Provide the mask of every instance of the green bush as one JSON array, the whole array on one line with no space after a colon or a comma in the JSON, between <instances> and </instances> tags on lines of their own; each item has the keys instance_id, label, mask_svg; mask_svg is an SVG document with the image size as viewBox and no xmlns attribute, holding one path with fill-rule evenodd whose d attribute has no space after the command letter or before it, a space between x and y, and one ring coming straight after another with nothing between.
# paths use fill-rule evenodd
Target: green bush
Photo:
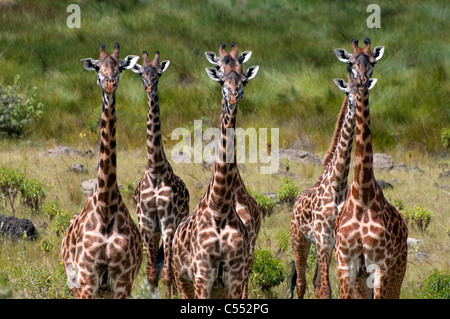
<instances>
[{"instance_id":1,"label":"green bush","mask_svg":"<svg viewBox=\"0 0 450 319\"><path fill-rule=\"evenodd\" d=\"M296 198L300 192L300 188L297 186L295 184L291 179L287 178L283 178L281 181L281 186L278 192L277 193L277 198L283 202L284 202L288 204L293 204Z\"/></svg>"},{"instance_id":2,"label":"green bush","mask_svg":"<svg viewBox=\"0 0 450 319\"><path fill-rule=\"evenodd\" d=\"M261 193L255 192L251 191L253 190L248 189L249 193L253 196L257 203L263 218L271 215L276 204L275 200Z\"/></svg>"},{"instance_id":3,"label":"green bush","mask_svg":"<svg viewBox=\"0 0 450 319\"><path fill-rule=\"evenodd\" d=\"M2 198L2 200L8 204L11 209L13 216L15 216L15 200L20 193L22 203L32 209L37 210L39 209L45 196L45 192L40 182L35 179L27 179L25 174L18 169L14 169L1 164L0 169L0 191Z\"/></svg>"},{"instance_id":4,"label":"green bush","mask_svg":"<svg viewBox=\"0 0 450 319\"><path fill-rule=\"evenodd\" d=\"M428 227L430 223L431 219L433 215L430 211L424 208L419 205L416 205L414 209L409 209L401 210L406 222L415 226L421 231L425 231Z\"/></svg>"},{"instance_id":5,"label":"green bush","mask_svg":"<svg viewBox=\"0 0 450 319\"><path fill-rule=\"evenodd\" d=\"M37 266L28 261L23 266L21 271L22 275L18 278L17 283L23 290L26 298L37 299L56 299L67 298L70 296L70 292L66 283L66 275L62 265L55 266L50 268Z\"/></svg>"},{"instance_id":6,"label":"green bush","mask_svg":"<svg viewBox=\"0 0 450 319\"><path fill-rule=\"evenodd\" d=\"M71 219L72 215L64 210L58 202L48 202L42 207L42 211L52 222L52 230L55 231L57 236L60 237L68 227Z\"/></svg>"},{"instance_id":7,"label":"green bush","mask_svg":"<svg viewBox=\"0 0 450 319\"><path fill-rule=\"evenodd\" d=\"M42 186L40 181L36 179L29 179L24 181L20 190L21 193L22 203L32 209L37 210L41 207L43 199L45 198L45 192Z\"/></svg>"},{"instance_id":8,"label":"green bush","mask_svg":"<svg viewBox=\"0 0 450 319\"><path fill-rule=\"evenodd\" d=\"M19 195L21 187L25 178L25 174L21 172L17 169L13 169L3 165L0 168L0 190L3 202L8 205L11 209L13 216L15 215L15 205L14 205L17 195Z\"/></svg>"},{"instance_id":9,"label":"green bush","mask_svg":"<svg viewBox=\"0 0 450 319\"><path fill-rule=\"evenodd\" d=\"M282 283L286 276L286 272L281 261L273 256L271 252L267 249L262 250L255 250L251 278L254 283L260 287L263 291L268 292L272 288L277 286Z\"/></svg>"},{"instance_id":10,"label":"green bush","mask_svg":"<svg viewBox=\"0 0 450 319\"><path fill-rule=\"evenodd\" d=\"M14 80L14 85L9 85L4 87L0 84L0 132L8 135L9 136L23 136L25 126L34 120L39 119L43 112L43 104L37 101L37 87L33 87L29 92L22 94L18 92L19 87L18 83L21 77L17 74Z\"/></svg>"},{"instance_id":11,"label":"green bush","mask_svg":"<svg viewBox=\"0 0 450 319\"><path fill-rule=\"evenodd\" d=\"M436 270L425 280L424 285L422 289L422 297L425 299L450 299L450 274L445 272Z\"/></svg>"},{"instance_id":12,"label":"green bush","mask_svg":"<svg viewBox=\"0 0 450 319\"><path fill-rule=\"evenodd\" d=\"M441 133L441 141L444 148L448 148L450 145L450 128L442 128Z\"/></svg>"}]
</instances>

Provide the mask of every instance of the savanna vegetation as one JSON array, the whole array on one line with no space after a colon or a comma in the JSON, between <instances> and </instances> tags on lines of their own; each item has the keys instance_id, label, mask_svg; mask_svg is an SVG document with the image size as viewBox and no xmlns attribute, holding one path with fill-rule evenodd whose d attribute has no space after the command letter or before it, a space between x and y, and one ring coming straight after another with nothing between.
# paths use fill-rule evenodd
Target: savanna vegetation
<instances>
[{"instance_id":1,"label":"savanna vegetation","mask_svg":"<svg viewBox=\"0 0 450 319\"><path fill-rule=\"evenodd\" d=\"M183 127L193 131L194 120L202 120L203 128L218 126L221 89L206 76L204 68L210 66L204 55L205 51L218 51L219 43L236 41L240 51L249 50L254 52L247 66L260 65L259 74L246 86L244 99L239 103L237 127L280 128L280 148L300 148L322 157L330 142L343 96L333 83L334 78L346 78L346 67L335 58L333 48L351 49L351 39L369 37L374 46L385 45L385 54L373 70L378 83L370 93L371 125L375 152L386 152L393 156L395 163L405 162L407 170L375 171L376 178L387 181L394 187L384 189L384 195L407 217L410 237L420 240L419 244L410 246L408 268L402 291L402 298L449 298L450 179L441 173L448 170L450 137L449 76L449 4L445 1L380 1L382 27L371 29L366 26L367 7L372 1L346 1L232 0L186 1L167 0L163 1L76 1L81 10L81 28L70 28L66 25L68 1L12 1L0 3L0 185L0 214L30 219L36 225L39 235L36 240L0 238L0 298L71 298L59 257L62 235L72 215L79 212L85 203L80 187L82 181L96 177L97 156L43 156L46 150L59 145L66 145L84 152L98 153L101 95L93 72L85 72L79 59L90 57L97 59L100 41L111 51L115 42L120 42L122 58L130 54L141 55L143 50L161 52L161 59L172 61L159 83L163 143L167 154L176 141L171 140L172 129ZM319 165L283 162L278 174L260 175L260 164L245 163L241 171L243 179L267 213L258 239L254 270L250 283L250 298L288 298L290 263L293 259L289 241L290 201L284 200L312 185L322 171ZM118 180L129 209L135 219L134 188L145 168L146 99L139 76L124 70L117 93L117 109ZM211 172L198 164L172 164L175 171L186 183L191 195L191 211L203 193ZM145 283L145 271L143 266L133 289L133 298L146 298L150 296ZM312 278L316 261L312 248L309 264L307 298L313 298ZM333 263L331 274L334 298L338 298L338 284ZM88 172L76 173L67 170L75 162L83 165ZM265 197L266 192L274 192L276 200ZM10 190L17 190L12 201Z\"/></svg>"}]
</instances>

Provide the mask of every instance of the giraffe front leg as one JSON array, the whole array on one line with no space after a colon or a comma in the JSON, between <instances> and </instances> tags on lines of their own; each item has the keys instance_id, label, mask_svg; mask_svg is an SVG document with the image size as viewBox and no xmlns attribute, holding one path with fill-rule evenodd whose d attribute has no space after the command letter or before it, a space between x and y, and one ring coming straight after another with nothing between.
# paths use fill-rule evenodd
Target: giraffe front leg
<instances>
[{"instance_id":1,"label":"giraffe front leg","mask_svg":"<svg viewBox=\"0 0 450 319\"><path fill-rule=\"evenodd\" d=\"M147 281L149 285L150 291L152 294L156 293L159 277L159 273L156 262L157 262L158 253L159 249L160 233L156 231L156 222L152 219L146 216L140 218L140 222L139 223L145 247L147 257L146 272Z\"/></svg>"},{"instance_id":2,"label":"giraffe front leg","mask_svg":"<svg viewBox=\"0 0 450 319\"><path fill-rule=\"evenodd\" d=\"M214 275L213 269L200 269L195 273L193 282L194 294L196 299L210 299L211 297L211 290L213 285Z\"/></svg>"},{"instance_id":3,"label":"giraffe front leg","mask_svg":"<svg viewBox=\"0 0 450 319\"><path fill-rule=\"evenodd\" d=\"M354 297L355 293L355 289L356 269L358 269L356 262L344 255L339 252L337 246L336 251L337 269L340 288L339 286L339 299L350 299Z\"/></svg>"},{"instance_id":4,"label":"giraffe front leg","mask_svg":"<svg viewBox=\"0 0 450 319\"><path fill-rule=\"evenodd\" d=\"M315 294L316 298L321 299L331 299L331 288L329 276L329 268L331 256L333 245L327 244L322 244L316 243L317 251L317 264L316 273L314 278Z\"/></svg>"},{"instance_id":5,"label":"giraffe front leg","mask_svg":"<svg viewBox=\"0 0 450 319\"><path fill-rule=\"evenodd\" d=\"M300 233L295 234L291 234L291 245L293 250L295 269L297 274L296 285L297 294L299 299L303 299L305 294L307 285L306 278L306 270L307 260L310 249L311 243Z\"/></svg>"},{"instance_id":6,"label":"giraffe front leg","mask_svg":"<svg viewBox=\"0 0 450 319\"><path fill-rule=\"evenodd\" d=\"M96 277L95 274L88 274L87 272L80 268L78 283L77 282L78 287L76 295L74 293L74 298L79 299L94 299L98 290L98 282Z\"/></svg>"},{"instance_id":7,"label":"giraffe front leg","mask_svg":"<svg viewBox=\"0 0 450 319\"><path fill-rule=\"evenodd\" d=\"M162 272L162 281L164 286L166 299L171 299L171 291L173 286L175 295L177 294L174 282L174 275L173 277L171 262L172 264L172 249L171 244L174 236L174 232L173 227L169 227L164 230L163 238L164 256L164 264Z\"/></svg>"}]
</instances>

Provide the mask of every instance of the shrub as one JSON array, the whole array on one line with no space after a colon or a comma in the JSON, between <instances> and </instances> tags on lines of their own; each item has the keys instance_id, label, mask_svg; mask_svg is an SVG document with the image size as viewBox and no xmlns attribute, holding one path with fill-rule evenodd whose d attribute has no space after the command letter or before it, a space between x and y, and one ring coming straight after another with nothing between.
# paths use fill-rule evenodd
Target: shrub
<instances>
[{"instance_id":1,"label":"shrub","mask_svg":"<svg viewBox=\"0 0 450 319\"><path fill-rule=\"evenodd\" d=\"M42 239L40 243L41 250L46 253L49 253L53 247L53 246L52 242L48 239Z\"/></svg>"},{"instance_id":2,"label":"shrub","mask_svg":"<svg viewBox=\"0 0 450 319\"><path fill-rule=\"evenodd\" d=\"M426 230L429 225L430 222L432 217L432 213L428 210L424 208L420 207L420 205L416 205L414 209L406 209L401 211L404 217L406 222L409 224L415 225L419 230L424 231Z\"/></svg>"},{"instance_id":3,"label":"shrub","mask_svg":"<svg viewBox=\"0 0 450 319\"><path fill-rule=\"evenodd\" d=\"M20 193L22 205L23 204L35 210L39 209L45 196L45 192L40 182L35 179L27 179L26 174L17 169L13 169L4 165L0 165L0 190L3 201L6 201L10 206L13 216L15 216L15 200Z\"/></svg>"},{"instance_id":4,"label":"shrub","mask_svg":"<svg viewBox=\"0 0 450 319\"><path fill-rule=\"evenodd\" d=\"M130 182L126 182L124 186L120 189L121 195L130 200L135 204L137 203L136 200L135 195L137 186L133 182L129 181Z\"/></svg>"},{"instance_id":5,"label":"shrub","mask_svg":"<svg viewBox=\"0 0 450 319\"><path fill-rule=\"evenodd\" d=\"M424 285L422 289L422 297L425 299L450 299L450 274L445 272L436 270L425 280Z\"/></svg>"},{"instance_id":6,"label":"shrub","mask_svg":"<svg viewBox=\"0 0 450 319\"><path fill-rule=\"evenodd\" d=\"M276 204L275 200L261 193L253 192L252 190L248 189L249 193L253 196L257 203L263 218L271 215Z\"/></svg>"},{"instance_id":7,"label":"shrub","mask_svg":"<svg viewBox=\"0 0 450 319\"><path fill-rule=\"evenodd\" d=\"M279 230L276 235L276 239L278 243L280 252L285 252L291 247L290 244L290 235L289 231L281 230Z\"/></svg>"},{"instance_id":8,"label":"shrub","mask_svg":"<svg viewBox=\"0 0 450 319\"><path fill-rule=\"evenodd\" d=\"M21 193L22 203L32 209L37 210L41 207L43 200L45 197L45 192L39 180L35 179L29 179L24 181L20 190Z\"/></svg>"},{"instance_id":9,"label":"shrub","mask_svg":"<svg viewBox=\"0 0 450 319\"><path fill-rule=\"evenodd\" d=\"M273 256L271 252L267 249L262 250L255 250L252 270L251 277L253 282L260 287L264 292L269 292L271 288L275 287L282 283L286 275L286 272L281 261Z\"/></svg>"},{"instance_id":10,"label":"shrub","mask_svg":"<svg viewBox=\"0 0 450 319\"><path fill-rule=\"evenodd\" d=\"M20 79L20 75L16 75L13 86L9 85L4 87L0 84L0 133L4 133L10 136L23 136L25 126L42 115L43 104L37 101L37 87L33 87L28 93L22 94L18 92L18 83Z\"/></svg>"},{"instance_id":11,"label":"shrub","mask_svg":"<svg viewBox=\"0 0 450 319\"><path fill-rule=\"evenodd\" d=\"M403 211L405 208L406 207L404 203L401 199L397 199L394 201L394 205L398 210L399 211Z\"/></svg>"},{"instance_id":12,"label":"shrub","mask_svg":"<svg viewBox=\"0 0 450 319\"><path fill-rule=\"evenodd\" d=\"M441 141L444 148L448 148L450 145L450 128L442 128L441 133Z\"/></svg>"},{"instance_id":13,"label":"shrub","mask_svg":"<svg viewBox=\"0 0 450 319\"><path fill-rule=\"evenodd\" d=\"M283 178L281 181L281 186L278 192L277 193L277 198L283 202L287 203L288 204L293 204L301 189L297 186L295 184L291 179L287 178Z\"/></svg>"},{"instance_id":14,"label":"shrub","mask_svg":"<svg viewBox=\"0 0 450 319\"><path fill-rule=\"evenodd\" d=\"M68 228L72 215L67 212L62 208L58 202L50 202L43 205L42 211L52 222L53 220L52 230L55 231L58 238Z\"/></svg>"},{"instance_id":15,"label":"shrub","mask_svg":"<svg viewBox=\"0 0 450 319\"><path fill-rule=\"evenodd\" d=\"M29 261L24 263L21 271L22 275L18 278L17 283L19 287L23 289L24 294L23 298L42 299L58 299L70 297L70 292L65 279L66 275L62 265L58 265L56 269L53 267L43 267L34 265Z\"/></svg>"},{"instance_id":16,"label":"shrub","mask_svg":"<svg viewBox=\"0 0 450 319\"><path fill-rule=\"evenodd\" d=\"M4 165L0 166L0 190L3 201L10 206L13 216L15 216L15 206L14 204L17 196L20 192L22 186L25 179L25 174L21 172L17 169L13 169Z\"/></svg>"}]
</instances>

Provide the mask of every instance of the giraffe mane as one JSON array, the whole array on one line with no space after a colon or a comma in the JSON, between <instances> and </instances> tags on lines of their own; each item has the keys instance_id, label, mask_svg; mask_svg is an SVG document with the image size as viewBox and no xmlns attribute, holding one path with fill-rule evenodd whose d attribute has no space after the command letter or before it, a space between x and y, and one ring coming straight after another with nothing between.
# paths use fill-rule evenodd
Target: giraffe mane
<instances>
[{"instance_id":1,"label":"giraffe mane","mask_svg":"<svg viewBox=\"0 0 450 319\"><path fill-rule=\"evenodd\" d=\"M348 97L346 94L346 96L341 107L341 108L336 125L332 141L327 151L324 156L323 161L323 169L327 169L326 168L332 160L335 153L339 138L340 133L345 119L345 115L347 111L348 105Z\"/></svg>"}]
</instances>

